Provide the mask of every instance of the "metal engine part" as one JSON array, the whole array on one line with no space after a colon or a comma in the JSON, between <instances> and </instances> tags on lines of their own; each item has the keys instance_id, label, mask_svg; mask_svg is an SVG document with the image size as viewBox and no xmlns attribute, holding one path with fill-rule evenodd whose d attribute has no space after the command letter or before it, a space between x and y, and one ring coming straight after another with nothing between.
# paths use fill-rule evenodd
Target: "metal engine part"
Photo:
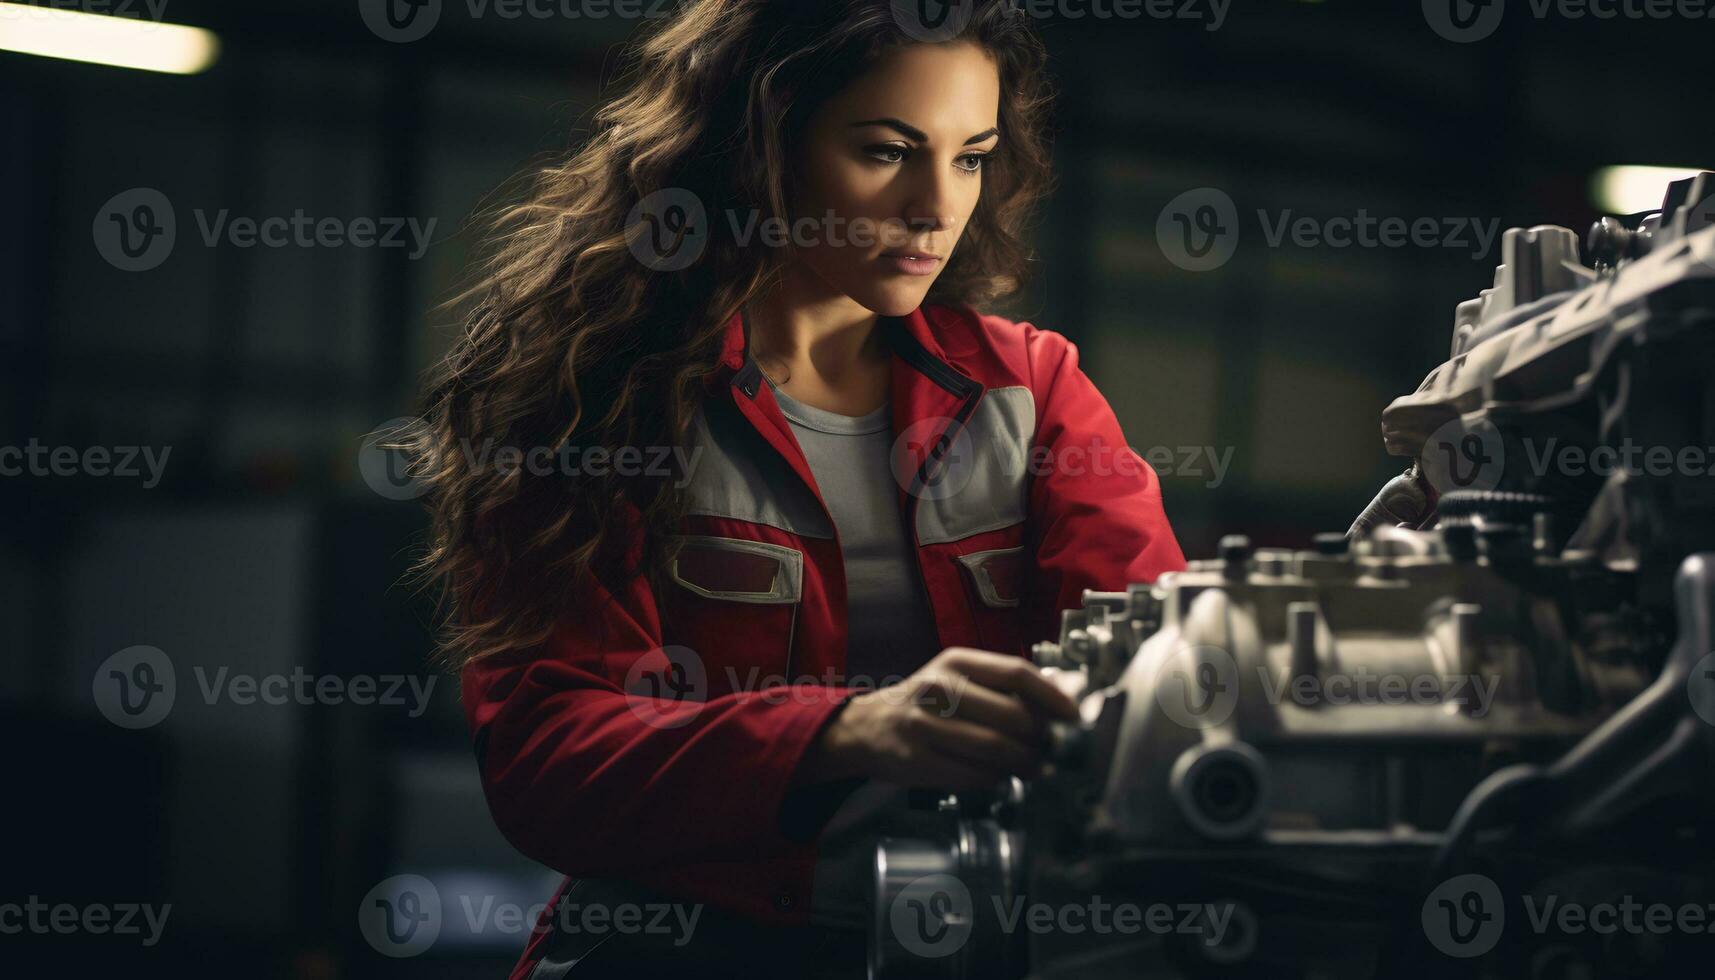
<instances>
[{"instance_id":1,"label":"metal engine part","mask_svg":"<svg viewBox=\"0 0 1715 980\"><path fill-rule=\"evenodd\" d=\"M1692 909L1715 922L1715 477L1684 462L1715 440L1715 173L1672 184L1660 214L1596 224L1580 264L1577 236L1559 227L1508 230L1494 287L1457 308L1451 358L1383 413L1387 449L1413 460L1344 534L1318 535L1314 550L1257 549L1240 536L1223 540L1217 557L1120 593L1089 593L1035 660L1081 704L1082 723L1058 729L1050 774L985 797L946 802L946 841L884 841L879 850L871 976L1004 977L1626 977L1708 975L1715 938L1687 925ZM1591 928L1598 909L1668 908L1674 928ZM1566 451L1630 461L1604 469L1558 465ZM1565 907L1580 908L1585 928L1568 927Z\"/></svg>"}]
</instances>

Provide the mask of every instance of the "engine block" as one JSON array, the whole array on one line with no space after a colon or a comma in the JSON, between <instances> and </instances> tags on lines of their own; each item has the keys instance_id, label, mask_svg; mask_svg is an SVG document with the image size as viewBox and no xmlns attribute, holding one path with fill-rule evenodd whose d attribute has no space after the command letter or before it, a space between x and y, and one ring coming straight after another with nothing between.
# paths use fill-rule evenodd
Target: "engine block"
<instances>
[{"instance_id":1,"label":"engine block","mask_svg":"<svg viewBox=\"0 0 1715 980\"><path fill-rule=\"evenodd\" d=\"M1672 184L1661 212L1635 222L1606 219L1591 230L1582 264L1576 235L1552 226L1507 231L1494 286L1456 310L1451 358L1383 414L1386 448L1412 461L1344 533L1319 535L1312 550L1259 549L1240 536L1222 540L1218 556L1121 592L1088 594L1034 658L1081 705L1081 722L1057 729L1053 767L1043 778L943 801L949 834L941 841L884 841L877 856L872 976L1084 977L1704 976L1715 949L1715 480L1687 465L1646 466L1710 444L1715 422L1715 173ZM1629 462L1602 467L1566 465L1571 454Z\"/></svg>"}]
</instances>

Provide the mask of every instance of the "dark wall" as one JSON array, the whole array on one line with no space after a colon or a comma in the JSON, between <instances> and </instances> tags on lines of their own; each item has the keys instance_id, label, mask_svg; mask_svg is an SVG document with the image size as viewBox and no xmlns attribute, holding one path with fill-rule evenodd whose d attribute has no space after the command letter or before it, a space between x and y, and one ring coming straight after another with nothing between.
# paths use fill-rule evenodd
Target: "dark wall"
<instances>
[{"instance_id":1,"label":"dark wall","mask_svg":"<svg viewBox=\"0 0 1715 980\"><path fill-rule=\"evenodd\" d=\"M171 922L144 963L264 976L472 973L508 963L524 937L490 928L400 962L377 956L360 935L357 910L378 883L406 873L437 880L449 907L473 892L529 905L555 876L516 857L487 822L452 678L430 668L432 603L404 579L424 530L418 506L363 479L363 435L414 408L419 374L446 346L449 328L431 312L453 287L473 247L466 221L508 175L572 143L633 20L504 16L450 1L427 38L393 44L365 27L358 0L170 0L165 19L216 30L224 49L212 70L184 78L0 53L4 235L0 237L0 446L148 448L167 455L158 479L94 474L1 477L0 593L5 609L0 703L18 774L0 902L172 902ZM1598 215L1586 183L1604 164L1708 165L1715 138L1699 113L1712 22L1540 19L1518 3L1489 37L1458 44L1433 30L1420 2L1234 2L1223 20L1051 18L1042 23L1062 92L1055 124L1058 186L1038 225L1039 278L997 311L1068 334L1140 451L1158 451L1169 513L1188 554L1206 554L1224 532L1290 545L1345 525L1402 463L1382 453L1378 413L1444 357L1454 305L1488 284L1499 250L1471 238L1394 248L1268 242L1281 219L1353 216L1486 224L1585 226ZM431 231L426 249L208 245L201 226L221 216L294 216L406 218ZM422 704L240 703L209 679L293 673L396 680L428 692ZM138 646L159 651L176 676L177 701L164 721L133 731L106 719L95 702L115 657ZM143 189L170 203L178 228L171 255L148 271L124 271L104 256L102 217L116 196ZM1234 203L1231 258L1205 272L1172 261L1172 212L1197 215L1211 188ZM118 937L32 935L11 949L130 965L141 947Z\"/></svg>"}]
</instances>

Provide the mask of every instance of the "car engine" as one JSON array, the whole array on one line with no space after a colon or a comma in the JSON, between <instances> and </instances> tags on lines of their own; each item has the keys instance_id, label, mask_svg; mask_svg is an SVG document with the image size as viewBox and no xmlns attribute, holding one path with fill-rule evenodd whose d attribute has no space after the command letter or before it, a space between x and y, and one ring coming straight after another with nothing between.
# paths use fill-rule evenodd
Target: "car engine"
<instances>
[{"instance_id":1,"label":"car engine","mask_svg":"<svg viewBox=\"0 0 1715 980\"><path fill-rule=\"evenodd\" d=\"M1147 978L1580 977L1708 976L1715 944L1715 414L1715 172L1672 183L1660 211L1597 222L1582 245L1574 231L1552 225L1506 231L1493 286L1456 308L1450 357L1382 415L1387 451L1411 461L1343 533L1317 535L1312 550L1269 549L1229 536L1215 557L1118 593L1088 593L1034 660L1081 705L1082 723L1057 727L1048 773L985 793L943 797L944 838L883 841L876 856L871 976Z\"/></svg>"}]
</instances>

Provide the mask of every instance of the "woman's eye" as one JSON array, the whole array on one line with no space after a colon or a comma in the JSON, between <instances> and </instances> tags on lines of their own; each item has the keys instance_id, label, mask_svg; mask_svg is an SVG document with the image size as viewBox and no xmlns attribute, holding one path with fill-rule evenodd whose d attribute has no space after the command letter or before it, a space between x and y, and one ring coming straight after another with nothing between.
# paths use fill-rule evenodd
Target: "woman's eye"
<instances>
[{"instance_id":1,"label":"woman's eye","mask_svg":"<svg viewBox=\"0 0 1715 980\"><path fill-rule=\"evenodd\" d=\"M898 163L903 161L907 152L906 148L895 144L883 144L866 147L864 152L871 157L881 162L888 163Z\"/></svg>"},{"instance_id":2,"label":"woman's eye","mask_svg":"<svg viewBox=\"0 0 1715 980\"><path fill-rule=\"evenodd\" d=\"M864 153L876 161L887 164L896 164L904 162L910 155L910 148L896 144L879 144L866 147ZM955 159L955 168L967 173L977 173L983 168L988 152L965 153Z\"/></svg>"}]
</instances>

